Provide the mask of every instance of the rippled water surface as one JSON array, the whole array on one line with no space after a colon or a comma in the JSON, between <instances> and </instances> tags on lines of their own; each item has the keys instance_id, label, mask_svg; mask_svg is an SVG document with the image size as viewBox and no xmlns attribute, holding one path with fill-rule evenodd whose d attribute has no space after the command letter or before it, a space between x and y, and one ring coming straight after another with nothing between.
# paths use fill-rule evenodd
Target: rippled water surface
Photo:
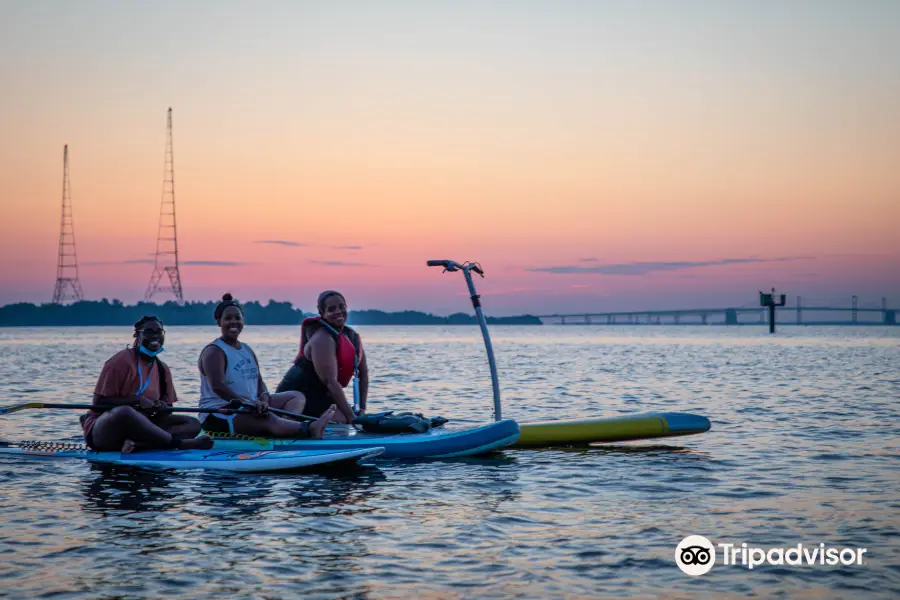
<instances>
[{"instance_id":1,"label":"rippled water surface","mask_svg":"<svg viewBox=\"0 0 900 600\"><path fill-rule=\"evenodd\" d=\"M710 417L713 430L699 436L572 449L509 450L481 458L446 461L381 461L352 472L274 475L223 475L201 471L153 472L59 460L0 459L0 596L11 598L213 597L269 598L320 597L701 597L714 595L816 597L900 597L900 328L783 328L773 338L761 327L543 327L493 327L505 416L522 421L660 411L692 412ZM490 378L477 327L361 327L372 372L371 409L405 409L449 417L457 428L491 419ZM87 402L103 361L131 340L128 328L47 329L0 329L2 403ZM718 564L705 577L689 578L674 564L675 545L688 534L761 548L825 544L867 548L864 565L731 567ZM202 346L217 333L211 328L169 327L166 354L183 405L197 405L199 384L195 364ZM0 418L1 439L80 440L76 411L28 410ZM276 386L296 350L296 327L247 327L242 338L254 346L270 389Z\"/></svg>"}]
</instances>

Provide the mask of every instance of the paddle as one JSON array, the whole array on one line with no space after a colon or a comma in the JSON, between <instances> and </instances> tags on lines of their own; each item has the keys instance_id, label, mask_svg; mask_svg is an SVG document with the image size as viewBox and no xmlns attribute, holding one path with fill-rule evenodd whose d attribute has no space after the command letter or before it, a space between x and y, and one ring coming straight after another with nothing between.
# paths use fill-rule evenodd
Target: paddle
<instances>
[{"instance_id":1,"label":"paddle","mask_svg":"<svg viewBox=\"0 0 900 600\"><path fill-rule=\"evenodd\" d=\"M4 407L0 407L0 415L12 413L27 409L63 409L86 410L106 411L117 407L113 405L73 404L61 403L26 403ZM168 412L177 412L208 413L219 412L226 413L237 412L232 409L222 409L214 410L194 408L179 408L171 407Z\"/></svg>"},{"instance_id":2,"label":"paddle","mask_svg":"<svg viewBox=\"0 0 900 600\"><path fill-rule=\"evenodd\" d=\"M73 404L55 403L26 403L24 404L15 405L4 407L0 407L0 415L8 414L27 409L58 409L89 410L104 411L116 408L116 406L112 405ZM214 409L184 408L171 407L167 412L210 413L216 413L229 414L237 412L250 412L245 410L228 408ZM276 414L280 414L302 420L315 421L315 418L304 415L270 407L269 410ZM248 408L252 408L252 405L244 404Z\"/></svg>"},{"instance_id":3,"label":"paddle","mask_svg":"<svg viewBox=\"0 0 900 600\"><path fill-rule=\"evenodd\" d=\"M267 409L277 415L281 415L291 417L295 419L303 420L312 422L317 420L317 418L292 412L274 408L271 406ZM255 410L255 406L247 402L243 402L242 405L253 411ZM202 412L209 412L207 411L199 411Z\"/></svg>"}]
</instances>

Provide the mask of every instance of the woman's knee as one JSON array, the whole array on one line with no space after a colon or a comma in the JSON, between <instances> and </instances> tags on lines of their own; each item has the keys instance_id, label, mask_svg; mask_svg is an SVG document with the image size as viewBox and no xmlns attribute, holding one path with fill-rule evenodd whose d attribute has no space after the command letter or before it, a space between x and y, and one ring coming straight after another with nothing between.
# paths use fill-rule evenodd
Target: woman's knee
<instances>
[{"instance_id":1,"label":"woman's knee","mask_svg":"<svg viewBox=\"0 0 900 600\"><path fill-rule=\"evenodd\" d=\"M197 427L201 426L200 422L197 418L187 415L171 415L170 419L174 425L185 426L192 426L196 425Z\"/></svg>"},{"instance_id":2,"label":"woman's knee","mask_svg":"<svg viewBox=\"0 0 900 600\"><path fill-rule=\"evenodd\" d=\"M196 437L200 432L203 426L197 418L189 417L178 425L178 429L184 437L185 436Z\"/></svg>"},{"instance_id":3,"label":"woman's knee","mask_svg":"<svg viewBox=\"0 0 900 600\"><path fill-rule=\"evenodd\" d=\"M287 391L283 392L277 392L270 397L270 405L277 409L300 411L305 405L305 397L302 393L294 391Z\"/></svg>"},{"instance_id":4,"label":"woman's knee","mask_svg":"<svg viewBox=\"0 0 900 600\"><path fill-rule=\"evenodd\" d=\"M131 421L138 419L142 415L134 408L127 405L120 405L106 412L107 418L116 421L116 422Z\"/></svg>"},{"instance_id":5,"label":"woman's knee","mask_svg":"<svg viewBox=\"0 0 900 600\"><path fill-rule=\"evenodd\" d=\"M127 435L139 418L139 413L131 407L122 405L103 413L96 422L93 429L93 439L94 447L99 450L118 450Z\"/></svg>"},{"instance_id":6,"label":"woman's knee","mask_svg":"<svg viewBox=\"0 0 900 600\"><path fill-rule=\"evenodd\" d=\"M296 410L301 410L305 405L306 401L305 397L301 392L295 391L286 392L287 397L286 398L285 405L290 405Z\"/></svg>"}]
</instances>

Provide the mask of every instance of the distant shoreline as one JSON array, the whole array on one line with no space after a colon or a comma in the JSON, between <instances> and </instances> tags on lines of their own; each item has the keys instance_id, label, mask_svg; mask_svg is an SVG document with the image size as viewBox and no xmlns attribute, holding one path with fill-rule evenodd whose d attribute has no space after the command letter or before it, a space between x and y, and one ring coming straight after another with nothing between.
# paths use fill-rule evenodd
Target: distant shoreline
<instances>
[{"instance_id":1,"label":"distant shoreline","mask_svg":"<svg viewBox=\"0 0 900 600\"><path fill-rule=\"evenodd\" d=\"M0 306L0 327L24 327L131 326L143 315L156 315L167 325L206 326L214 324L213 313L217 302L196 302L179 305L173 302L159 304L142 302L129 306L117 300L109 301L105 299L100 301L84 301L67 305L19 303ZM378 310L349 311L348 326L411 326L478 325L473 314L457 313L444 317L418 311L387 312ZM265 305L255 301L242 304L247 324L252 325L297 326L307 317L314 315L293 307L290 302L276 302L271 300ZM489 325L536 325L573 327L630 326L699 326L704 324L690 321L660 323L615 323L574 321L569 323L544 322L535 315L521 315L506 317L485 316ZM897 324L874 321L811 321L798 324L789 320L778 323L779 327L823 326L882 326L891 327ZM706 323L710 326L734 326L743 327L768 326L765 322L747 322L729 323L719 321Z\"/></svg>"},{"instance_id":2,"label":"distant shoreline","mask_svg":"<svg viewBox=\"0 0 900 600\"><path fill-rule=\"evenodd\" d=\"M180 305L173 302L159 304L142 302L128 306L117 300L109 301L105 299L101 301L83 301L67 305L19 303L0 306L0 327L130 326L143 315L155 315L168 325L209 325L214 323L213 314L217 302L197 302ZM478 322L473 314L457 313L444 317L417 311L386 312L377 310L350 311L347 325L474 325ZM272 300L264 305L254 301L242 305L247 323L251 325L268 325L297 326L305 318L313 315L293 307L290 302L276 302ZM542 325L541 319L530 315L507 317L485 317L489 325Z\"/></svg>"},{"instance_id":3,"label":"distant shoreline","mask_svg":"<svg viewBox=\"0 0 900 600\"><path fill-rule=\"evenodd\" d=\"M118 300L81 301L73 304L33 304L24 302L0 306L0 327L131 327L142 315L156 315L167 325L214 325L213 315L217 302L189 302L181 305L171 302L160 304L142 302L129 306ZM346 324L352 326L373 326L477 325L478 321L473 314L457 313L444 317L418 311L387 312L379 310L351 310ZM269 301L266 305L255 301L242 304L248 325L297 326L305 318L314 315L293 307L290 302ZM699 326L704 324L687 320L680 323L613 323L576 321L568 323L553 321L543 322L533 314L508 317L485 317L489 325L537 325L570 327L673 326L680 327ZM779 327L825 326L830 327L893 327L897 325L876 321L814 321L799 323L786 320L779 323ZM716 327L766 327L768 323L755 321L732 323L718 321L705 324Z\"/></svg>"},{"instance_id":4,"label":"distant shoreline","mask_svg":"<svg viewBox=\"0 0 900 600\"><path fill-rule=\"evenodd\" d=\"M501 318L495 319L486 317L489 325L493 326L540 325L544 327L620 328L625 327L647 327L651 328L682 327L734 327L738 328L767 327L767 324L751 323L728 324L723 322L717 323L666 323L662 324L648 323L594 323L590 324L580 323L571 324L549 323L512 323L507 321L518 317ZM857 323L835 322L811 322L798 324L794 323L778 324L778 329L787 328L820 327L881 327L892 328L900 326L900 324L887 324L876 322L861 322ZM114 328L129 327L133 324L87 324L83 323L71 324L10 324L0 323L0 329L25 328L78 327L105 327ZM348 326L355 327L361 326L368 327L422 327L446 325L478 325L473 316L472 323L363 323L348 321ZM247 323L251 326L299 326L299 323ZM210 321L201 323L166 323L167 326L211 326Z\"/></svg>"}]
</instances>

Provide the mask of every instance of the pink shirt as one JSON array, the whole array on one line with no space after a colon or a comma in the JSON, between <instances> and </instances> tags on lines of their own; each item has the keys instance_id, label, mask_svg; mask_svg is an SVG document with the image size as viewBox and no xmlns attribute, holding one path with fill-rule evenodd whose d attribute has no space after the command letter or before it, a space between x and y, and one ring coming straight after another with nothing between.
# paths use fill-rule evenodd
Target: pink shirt
<instances>
[{"instance_id":1,"label":"pink shirt","mask_svg":"<svg viewBox=\"0 0 900 600\"><path fill-rule=\"evenodd\" d=\"M163 374L166 380L167 392L164 400L171 405L178 401L169 368L157 358L150 366L145 360L141 359L141 372L138 371L138 360L133 348L127 348L117 353L105 362L97 382L94 392L97 396L108 397L126 397L136 395L143 384L148 383L141 396L153 400L160 400L159 368L163 368ZM83 423L84 435L88 436L94 424L101 413L93 411L89 411ZM94 404L102 403L102 397L98 403L95 398Z\"/></svg>"}]
</instances>

